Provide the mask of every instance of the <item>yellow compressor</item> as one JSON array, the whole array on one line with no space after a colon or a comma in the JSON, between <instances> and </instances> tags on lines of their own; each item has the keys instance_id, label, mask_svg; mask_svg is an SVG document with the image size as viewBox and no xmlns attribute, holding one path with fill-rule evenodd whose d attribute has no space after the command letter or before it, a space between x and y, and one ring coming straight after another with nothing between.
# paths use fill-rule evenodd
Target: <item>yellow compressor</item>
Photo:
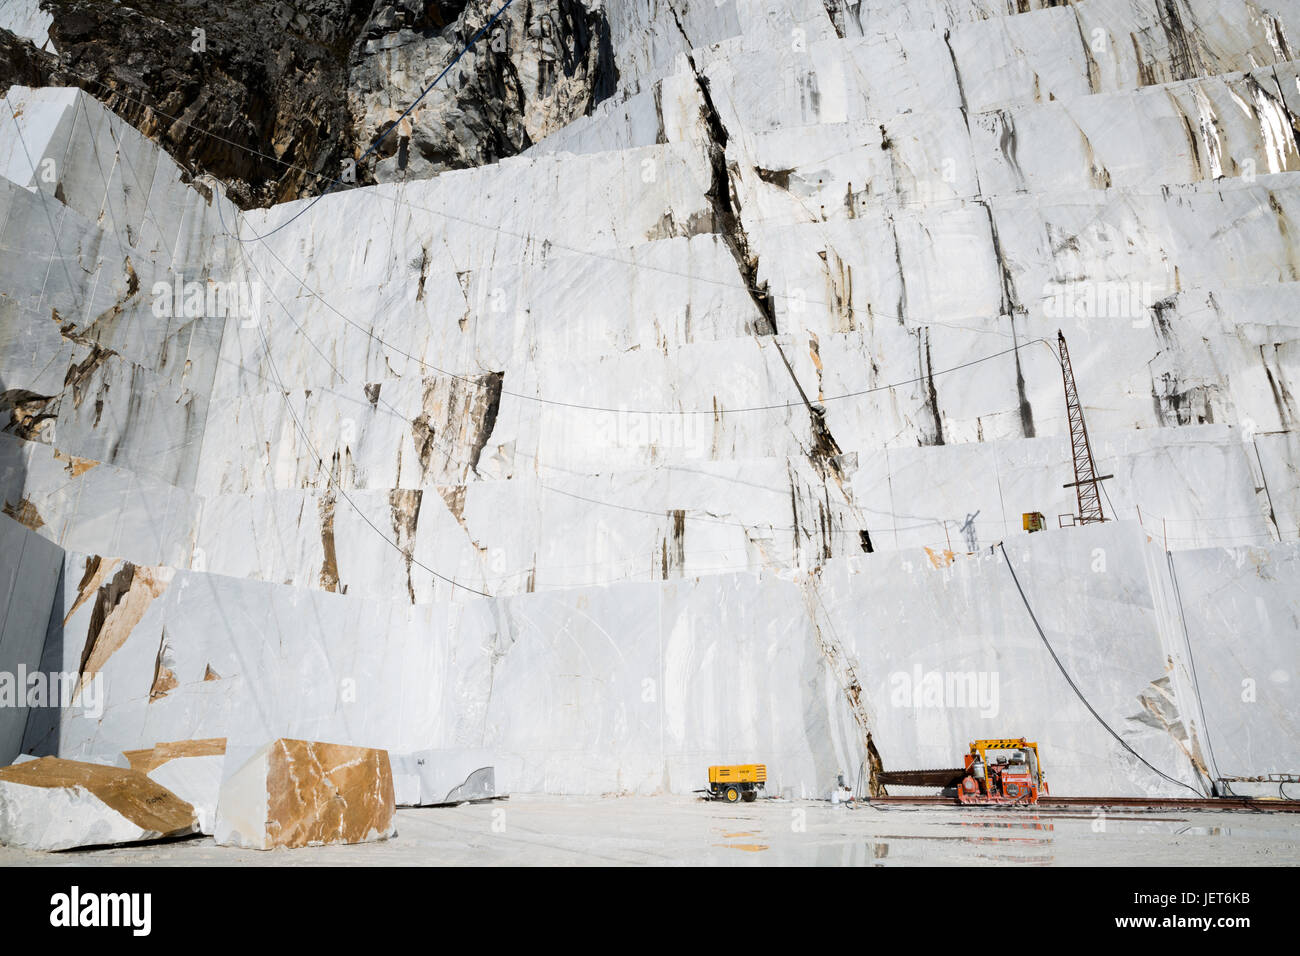
<instances>
[{"instance_id":1,"label":"yellow compressor","mask_svg":"<svg viewBox=\"0 0 1300 956\"><path fill-rule=\"evenodd\" d=\"M710 766L708 770L709 776L709 793L712 798L734 803L739 801L752 802L757 799L758 791L765 787L766 779L766 767L762 764L741 765Z\"/></svg>"}]
</instances>

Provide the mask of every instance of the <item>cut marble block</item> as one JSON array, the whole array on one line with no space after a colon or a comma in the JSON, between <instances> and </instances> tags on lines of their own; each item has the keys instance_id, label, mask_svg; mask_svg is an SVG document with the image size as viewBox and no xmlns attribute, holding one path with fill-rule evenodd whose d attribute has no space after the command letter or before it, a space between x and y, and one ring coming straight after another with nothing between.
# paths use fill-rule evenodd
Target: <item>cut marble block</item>
<instances>
[{"instance_id":1,"label":"cut marble block","mask_svg":"<svg viewBox=\"0 0 1300 956\"><path fill-rule=\"evenodd\" d=\"M217 802L221 784L227 741L223 738L202 739L160 743L151 748L129 751L124 754L132 768L146 774L153 780L192 804L196 812L200 832L210 836L214 832Z\"/></svg>"},{"instance_id":2,"label":"cut marble block","mask_svg":"<svg viewBox=\"0 0 1300 956\"><path fill-rule=\"evenodd\" d=\"M196 831L198 824L194 807L139 771L47 757L0 769L0 844L40 850L63 850L77 847L111 845L187 835Z\"/></svg>"},{"instance_id":3,"label":"cut marble block","mask_svg":"<svg viewBox=\"0 0 1300 956\"><path fill-rule=\"evenodd\" d=\"M224 777L218 801L215 834L217 844L259 849L367 842L386 839L396 834L394 822L395 803L392 772L386 750L281 738L261 747Z\"/></svg>"},{"instance_id":4,"label":"cut marble block","mask_svg":"<svg viewBox=\"0 0 1300 956\"><path fill-rule=\"evenodd\" d=\"M429 806L492 798L498 795L496 785L495 758L492 753L480 750L426 750L408 754L390 755L397 806Z\"/></svg>"}]
</instances>

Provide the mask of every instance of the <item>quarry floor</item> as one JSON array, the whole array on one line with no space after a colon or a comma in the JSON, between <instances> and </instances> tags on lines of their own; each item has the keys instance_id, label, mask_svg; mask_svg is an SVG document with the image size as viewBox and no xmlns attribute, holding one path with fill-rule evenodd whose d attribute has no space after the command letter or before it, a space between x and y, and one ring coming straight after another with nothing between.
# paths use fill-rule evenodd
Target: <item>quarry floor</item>
<instances>
[{"instance_id":1,"label":"quarry floor","mask_svg":"<svg viewBox=\"0 0 1300 956\"><path fill-rule=\"evenodd\" d=\"M981 865L1214 866L1300 865L1300 814L1214 811L1056 811L844 806L815 801L766 800L730 806L683 796L594 798L521 795L485 804L398 810L398 837L372 844L263 852L219 847L209 837L149 845L47 854L0 847L0 866L225 865L313 866L318 865Z\"/></svg>"}]
</instances>

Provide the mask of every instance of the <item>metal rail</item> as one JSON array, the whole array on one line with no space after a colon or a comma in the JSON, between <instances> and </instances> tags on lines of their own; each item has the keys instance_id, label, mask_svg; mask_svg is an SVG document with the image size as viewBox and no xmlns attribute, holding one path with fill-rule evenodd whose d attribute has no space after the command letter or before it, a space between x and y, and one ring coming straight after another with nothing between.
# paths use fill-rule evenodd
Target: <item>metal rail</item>
<instances>
[{"instance_id":1,"label":"metal rail","mask_svg":"<svg viewBox=\"0 0 1300 956\"><path fill-rule=\"evenodd\" d=\"M936 795L880 797L865 801L873 805L956 807L963 806L976 809L1022 810L1026 809L1053 810L1114 807L1127 809L1237 811L1276 812L1300 812L1300 800L1290 800L1259 798L1158 798L1136 797L1074 797L1044 796L1034 805L984 804L962 805L955 798Z\"/></svg>"}]
</instances>

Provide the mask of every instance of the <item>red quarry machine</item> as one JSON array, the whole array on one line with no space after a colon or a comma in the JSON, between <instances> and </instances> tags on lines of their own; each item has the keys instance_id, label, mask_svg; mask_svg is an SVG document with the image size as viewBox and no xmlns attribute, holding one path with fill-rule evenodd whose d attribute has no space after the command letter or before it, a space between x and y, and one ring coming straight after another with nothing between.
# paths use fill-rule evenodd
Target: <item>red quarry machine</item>
<instances>
[{"instance_id":1,"label":"red quarry machine","mask_svg":"<svg viewBox=\"0 0 1300 956\"><path fill-rule=\"evenodd\" d=\"M936 795L882 793L871 797L870 802L875 805L932 806L985 806L997 808L1033 807L1035 813L1059 811L1074 812L1083 807L1129 807L1137 809L1212 809L1256 812L1273 811L1300 813L1300 800L1271 798L1224 796L1208 798L1195 794L1191 797L1073 796L1050 796L1040 760L1038 744L1022 737L973 740L963 760L963 767L951 769L877 771L873 781L886 787L933 788L940 790Z\"/></svg>"},{"instance_id":2,"label":"red quarry machine","mask_svg":"<svg viewBox=\"0 0 1300 956\"><path fill-rule=\"evenodd\" d=\"M1037 804L1040 795L1047 795L1048 790L1039 759L1037 743L1018 738L1007 739L975 740L964 758L964 773L957 788L959 801L963 804Z\"/></svg>"},{"instance_id":3,"label":"red quarry machine","mask_svg":"<svg viewBox=\"0 0 1300 956\"><path fill-rule=\"evenodd\" d=\"M1048 789L1039 758L1038 744L1022 738L976 739L971 744L962 769L882 772L876 776L880 783L887 785L941 788L943 794L956 797L962 805L1032 805L1038 803L1040 796L1048 796Z\"/></svg>"}]
</instances>

